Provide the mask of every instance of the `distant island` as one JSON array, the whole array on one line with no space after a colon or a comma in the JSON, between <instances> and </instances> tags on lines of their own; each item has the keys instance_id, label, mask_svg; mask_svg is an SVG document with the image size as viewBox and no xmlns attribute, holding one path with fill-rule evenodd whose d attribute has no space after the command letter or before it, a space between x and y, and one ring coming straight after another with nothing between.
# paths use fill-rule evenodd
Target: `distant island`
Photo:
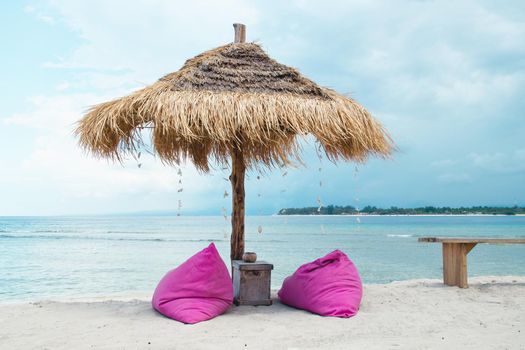
<instances>
[{"instance_id":1,"label":"distant island","mask_svg":"<svg viewBox=\"0 0 525 350\"><path fill-rule=\"evenodd\" d=\"M290 208L286 208L279 210L278 215L525 215L525 207L520 207L516 206L510 207L500 207L484 206L462 207L457 208L447 207L436 207L430 206L414 208L400 208L395 206L388 208L380 208L373 206L366 206L359 210L354 207L349 205L345 206L329 205L328 206L316 207Z\"/></svg>"}]
</instances>

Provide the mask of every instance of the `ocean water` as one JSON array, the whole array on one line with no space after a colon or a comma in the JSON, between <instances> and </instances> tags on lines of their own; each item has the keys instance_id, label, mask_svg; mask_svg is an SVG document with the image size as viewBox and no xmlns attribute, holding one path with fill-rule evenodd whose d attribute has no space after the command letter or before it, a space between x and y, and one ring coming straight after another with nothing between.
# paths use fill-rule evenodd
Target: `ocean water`
<instances>
[{"instance_id":1,"label":"ocean water","mask_svg":"<svg viewBox=\"0 0 525 350\"><path fill-rule=\"evenodd\" d=\"M0 217L0 301L39 300L49 298L84 298L104 296L121 296L152 293L159 280L166 272L214 241L225 262L229 260L229 222L222 217L118 216L94 217ZM246 251L256 251L260 259L273 263L272 288L278 288L285 277L302 264L315 259L335 249L340 249L347 253L357 266L365 283L386 283L396 280L423 278L442 278L441 244L417 243L417 237L431 236L525 237L525 217L483 216L449 217L402 216L382 217L362 216L358 218L347 216L251 216L246 219ZM469 255L469 275L525 275L525 245L478 245ZM262 226L262 233L258 233L258 226Z\"/></svg>"}]
</instances>

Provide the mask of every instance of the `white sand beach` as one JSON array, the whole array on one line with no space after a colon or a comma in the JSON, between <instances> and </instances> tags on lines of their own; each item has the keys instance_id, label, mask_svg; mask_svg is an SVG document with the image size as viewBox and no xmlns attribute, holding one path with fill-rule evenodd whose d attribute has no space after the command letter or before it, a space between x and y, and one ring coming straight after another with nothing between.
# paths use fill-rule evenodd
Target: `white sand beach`
<instances>
[{"instance_id":1,"label":"white sand beach","mask_svg":"<svg viewBox=\"0 0 525 350\"><path fill-rule=\"evenodd\" d=\"M416 280L365 286L363 302L358 316L349 319L325 318L284 306L276 300L271 307L232 307L226 314L209 321L194 325L185 325L163 317L152 310L148 297L124 300L100 300L67 302L45 301L30 303L0 304L0 349L353 349L525 349L525 277L471 277L469 290L445 286L438 280Z\"/></svg>"}]
</instances>

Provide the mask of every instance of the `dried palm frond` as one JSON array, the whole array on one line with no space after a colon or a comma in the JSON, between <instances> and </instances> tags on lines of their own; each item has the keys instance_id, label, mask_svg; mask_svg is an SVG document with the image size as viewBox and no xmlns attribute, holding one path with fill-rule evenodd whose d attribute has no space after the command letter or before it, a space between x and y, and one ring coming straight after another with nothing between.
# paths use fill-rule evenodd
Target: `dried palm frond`
<instances>
[{"instance_id":1,"label":"dried palm frond","mask_svg":"<svg viewBox=\"0 0 525 350\"><path fill-rule=\"evenodd\" d=\"M300 147L296 137L311 134L319 141L329 159L334 160L341 158L345 160L364 161L369 155L388 156L392 149L392 142L379 122L372 117L369 112L355 101L332 90L321 87L301 75L297 70L281 64L270 58L259 45L252 43L232 43L203 53L187 61L179 71L167 75L151 85L127 96L92 107L80 122L76 131L83 147L99 156L118 159L142 142L140 128L145 125L153 125L152 140L155 151L165 163L178 163L189 158L201 171L208 171L210 162L228 163L232 150L242 150L245 165L252 168L260 164L270 167L286 165L300 160Z\"/></svg>"}]
</instances>

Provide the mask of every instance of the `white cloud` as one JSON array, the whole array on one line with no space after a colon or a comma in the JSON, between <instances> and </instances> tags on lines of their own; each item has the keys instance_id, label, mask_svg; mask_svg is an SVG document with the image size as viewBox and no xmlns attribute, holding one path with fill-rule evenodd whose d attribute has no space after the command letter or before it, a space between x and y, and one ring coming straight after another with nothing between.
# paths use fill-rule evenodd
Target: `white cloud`
<instances>
[{"instance_id":1,"label":"white cloud","mask_svg":"<svg viewBox=\"0 0 525 350\"><path fill-rule=\"evenodd\" d=\"M466 183L470 183L472 180L470 175L466 173L445 173L438 176L438 182L445 183L443 184Z\"/></svg>"},{"instance_id":2,"label":"white cloud","mask_svg":"<svg viewBox=\"0 0 525 350\"><path fill-rule=\"evenodd\" d=\"M506 153L486 153L482 154L474 153L470 154L469 156L474 166L489 172L500 173L512 173L525 172L525 148Z\"/></svg>"},{"instance_id":3,"label":"white cloud","mask_svg":"<svg viewBox=\"0 0 525 350\"><path fill-rule=\"evenodd\" d=\"M56 89L56 90L60 91L64 91L70 88L71 86L72 85L68 82L63 82L59 84L55 87Z\"/></svg>"},{"instance_id":4,"label":"white cloud","mask_svg":"<svg viewBox=\"0 0 525 350\"><path fill-rule=\"evenodd\" d=\"M433 167L440 168L444 168L451 167L458 164L458 161L449 159L444 159L442 160L434 161L429 164Z\"/></svg>"},{"instance_id":5,"label":"white cloud","mask_svg":"<svg viewBox=\"0 0 525 350\"><path fill-rule=\"evenodd\" d=\"M34 6L30 5L26 5L23 10L27 13L30 13L34 15L37 19L50 25L54 25L56 21L53 17L43 12L38 8Z\"/></svg>"},{"instance_id":6,"label":"white cloud","mask_svg":"<svg viewBox=\"0 0 525 350\"><path fill-rule=\"evenodd\" d=\"M112 1L95 0L90 2L55 0L50 3L58 10L66 22L83 38L85 43L78 47L66 61L58 64L67 64L71 67L81 67L95 69L129 69L142 71L142 74L155 73L156 75L166 73L165 69L175 70L192 54L232 41L233 37L232 23L242 21L252 25L258 21L258 13L254 6L240 0L183 2L160 0L146 0L130 2L122 0Z\"/></svg>"},{"instance_id":7,"label":"white cloud","mask_svg":"<svg viewBox=\"0 0 525 350\"><path fill-rule=\"evenodd\" d=\"M338 24L337 33L346 34L346 38L334 37L329 42L341 46L333 49L339 51L339 55L328 55L327 59L337 64L340 56L340 66L358 81L353 84L370 84L375 93L384 98L382 109L403 111L406 118L419 118L421 115L406 115L405 111L416 106L441 119L457 119L458 113L463 118L482 119L493 117L490 107L507 100L525 85L525 75L518 69L502 69L506 64L498 64L502 56L509 60L525 55L525 49L521 42L525 34L523 22L499 13L500 9L491 9L485 4L473 1L458 2L407 2L391 1L386 4L372 3L347 6L331 12L331 21ZM464 110L481 107L477 114ZM356 19L344 22L343 17ZM346 75L340 75L341 79L347 79Z\"/></svg>"},{"instance_id":8,"label":"white cloud","mask_svg":"<svg viewBox=\"0 0 525 350\"><path fill-rule=\"evenodd\" d=\"M54 133L62 135L67 135L71 134L75 124L79 119L82 113L90 106L96 103L102 102L102 98L94 94L86 93L82 94L68 94L49 96L42 95L30 97L27 102L31 107L31 111L24 113L16 113L3 119L4 123L11 125L21 125L26 127L47 130Z\"/></svg>"}]
</instances>

